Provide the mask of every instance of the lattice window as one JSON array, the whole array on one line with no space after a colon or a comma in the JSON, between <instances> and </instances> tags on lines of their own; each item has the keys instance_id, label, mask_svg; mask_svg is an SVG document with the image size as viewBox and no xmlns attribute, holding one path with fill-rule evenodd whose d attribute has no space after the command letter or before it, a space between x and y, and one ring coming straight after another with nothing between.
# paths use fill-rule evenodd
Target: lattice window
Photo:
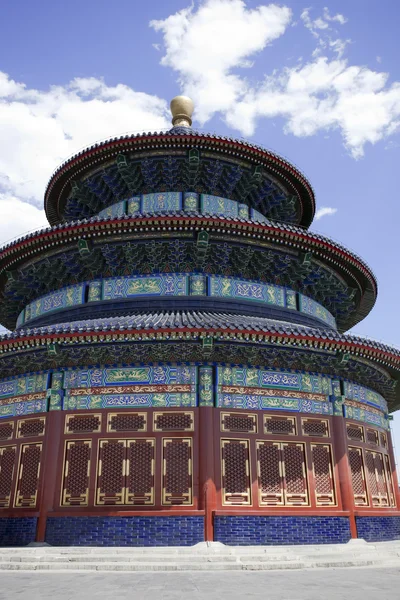
<instances>
[{"instance_id":1,"label":"lattice window","mask_svg":"<svg viewBox=\"0 0 400 600\"><path fill-rule=\"evenodd\" d=\"M16 446L8 446L4 447L0 447L0 508L7 508L10 506L10 502L16 458Z\"/></svg>"},{"instance_id":2,"label":"lattice window","mask_svg":"<svg viewBox=\"0 0 400 600\"><path fill-rule=\"evenodd\" d=\"M249 444L248 440L235 440L221 440L222 454L222 494L223 492L222 503L225 505L251 505L250 464Z\"/></svg>"},{"instance_id":3,"label":"lattice window","mask_svg":"<svg viewBox=\"0 0 400 600\"><path fill-rule=\"evenodd\" d=\"M354 498L355 505L360 506L364 506L368 505L368 501L366 487L363 456L361 448L349 447L348 450L348 454Z\"/></svg>"},{"instance_id":4,"label":"lattice window","mask_svg":"<svg viewBox=\"0 0 400 600\"><path fill-rule=\"evenodd\" d=\"M308 490L306 470L305 453L304 444L296 443L282 443L283 460L285 481L285 504L292 505L308 505Z\"/></svg>"},{"instance_id":5,"label":"lattice window","mask_svg":"<svg viewBox=\"0 0 400 600\"><path fill-rule=\"evenodd\" d=\"M388 448L387 437L386 433L382 432L380 432L379 436L380 440L380 444L383 448L387 449Z\"/></svg>"},{"instance_id":6,"label":"lattice window","mask_svg":"<svg viewBox=\"0 0 400 600\"><path fill-rule=\"evenodd\" d=\"M125 472L125 456L126 440L100 440L99 445L98 479L97 484L97 504L108 505L113 505L124 504Z\"/></svg>"},{"instance_id":7,"label":"lattice window","mask_svg":"<svg viewBox=\"0 0 400 600\"><path fill-rule=\"evenodd\" d=\"M332 455L331 450L331 446L327 444L311 444L311 448L315 486L316 506L330 506L336 504L334 483Z\"/></svg>"},{"instance_id":8,"label":"lattice window","mask_svg":"<svg viewBox=\"0 0 400 600\"><path fill-rule=\"evenodd\" d=\"M66 441L65 446L65 458L63 484L62 490L61 505L66 506L88 506L89 485L89 481L91 454L91 440L77 440L75 441Z\"/></svg>"},{"instance_id":9,"label":"lattice window","mask_svg":"<svg viewBox=\"0 0 400 600\"><path fill-rule=\"evenodd\" d=\"M303 435L307 436L318 437L329 437L329 426L328 421L323 419L303 418L302 421L302 427Z\"/></svg>"},{"instance_id":10,"label":"lattice window","mask_svg":"<svg viewBox=\"0 0 400 600\"><path fill-rule=\"evenodd\" d=\"M166 412L164 413L154 413L154 431L193 431L194 427L194 412Z\"/></svg>"},{"instance_id":11,"label":"lattice window","mask_svg":"<svg viewBox=\"0 0 400 600\"><path fill-rule=\"evenodd\" d=\"M381 453L374 452L367 450L365 451L366 461L366 467L369 490L373 506L380 507L389 506L389 501L388 492L385 475L384 468L383 458Z\"/></svg>"},{"instance_id":12,"label":"lattice window","mask_svg":"<svg viewBox=\"0 0 400 600\"><path fill-rule=\"evenodd\" d=\"M257 441L257 459L258 481L259 501L260 505L284 505L284 486L282 462L281 451L281 445L277 442L269 442Z\"/></svg>"},{"instance_id":13,"label":"lattice window","mask_svg":"<svg viewBox=\"0 0 400 600\"><path fill-rule=\"evenodd\" d=\"M36 418L20 420L18 421L17 432L17 437L19 438L36 437L44 435L45 429L45 416L40 418Z\"/></svg>"},{"instance_id":14,"label":"lattice window","mask_svg":"<svg viewBox=\"0 0 400 600\"><path fill-rule=\"evenodd\" d=\"M11 422L0 423L0 440L2 441L6 441L12 439L14 428L14 424L15 423Z\"/></svg>"},{"instance_id":15,"label":"lattice window","mask_svg":"<svg viewBox=\"0 0 400 600\"><path fill-rule=\"evenodd\" d=\"M38 482L39 478L42 444L21 444L21 451L18 473L15 500L15 507L35 507L37 500Z\"/></svg>"},{"instance_id":16,"label":"lattice window","mask_svg":"<svg viewBox=\"0 0 400 600\"><path fill-rule=\"evenodd\" d=\"M235 433L257 433L257 414L239 413L221 413L220 417L221 421L221 431L227 431Z\"/></svg>"},{"instance_id":17,"label":"lattice window","mask_svg":"<svg viewBox=\"0 0 400 600\"><path fill-rule=\"evenodd\" d=\"M264 432L267 434L292 435L296 435L296 419L293 417L286 417L264 416Z\"/></svg>"},{"instance_id":18,"label":"lattice window","mask_svg":"<svg viewBox=\"0 0 400 600\"><path fill-rule=\"evenodd\" d=\"M384 462L385 472L388 490L390 506L395 507L396 505L396 500L395 498L393 482L392 473L389 456L388 455L384 455Z\"/></svg>"},{"instance_id":19,"label":"lattice window","mask_svg":"<svg viewBox=\"0 0 400 600\"><path fill-rule=\"evenodd\" d=\"M192 504L192 440L189 438L171 438L167 439L163 439L163 467L162 504L166 505L177 504L181 505L185 504L188 505Z\"/></svg>"},{"instance_id":20,"label":"lattice window","mask_svg":"<svg viewBox=\"0 0 400 600\"><path fill-rule=\"evenodd\" d=\"M352 423L348 423L346 427L347 431L347 437L352 440L362 442L364 441L364 431L363 427Z\"/></svg>"},{"instance_id":21,"label":"lattice window","mask_svg":"<svg viewBox=\"0 0 400 600\"><path fill-rule=\"evenodd\" d=\"M96 433L100 432L101 428L101 414L87 414L83 415L66 415L66 433L72 433L76 434L87 433Z\"/></svg>"},{"instance_id":22,"label":"lattice window","mask_svg":"<svg viewBox=\"0 0 400 600\"><path fill-rule=\"evenodd\" d=\"M371 444L377 445L378 443L378 432L375 430L367 428L366 431L366 441Z\"/></svg>"},{"instance_id":23,"label":"lattice window","mask_svg":"<svg viewBox=\"0 0 400 600\"><path fill-rule=\"evenodd\" d=\"M126 504L143 505L154 505L154 484L155 462L155 441L146 439L136 439L134 440L128 440L127 455L127 464L126 491L125 500Z\"/></svg>"},{"instance_id":24,"label":"lattice window","mask_svg":"<svg viewBox=\"0 0 400 600\"><path fill-rule=\"evenodd\" d=\"M120 413L116 414L108 414L108 431L111 432L115 431L116 432L131 431L135 432L139 431L143 432L147 430L147 424L146 413Z\"/></svg>"}]
</instances>

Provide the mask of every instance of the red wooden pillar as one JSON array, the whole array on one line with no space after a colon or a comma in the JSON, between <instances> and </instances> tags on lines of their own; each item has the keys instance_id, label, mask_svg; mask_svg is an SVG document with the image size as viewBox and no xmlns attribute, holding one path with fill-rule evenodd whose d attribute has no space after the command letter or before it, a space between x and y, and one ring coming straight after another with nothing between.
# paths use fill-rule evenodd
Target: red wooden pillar
<instances>
[{"instance_id":1,"label":"red wooden pillar","mask_svg":"<svg viewBox=\"0 0 400 600\"><path fill-rule=\"evenodd\" d=\"M35 542L45 542L46 523L48 512L52 510L55 496L55 488L57 476L57 470L62 468L62 462L59 458L59 447L62 436L62 431L63 421L65 413L61 411L55 411L47 413L44 452L41 467L40 492L38 496L39 508L39 515L37 525Z\"/></svg>"},{"instance_id":2,"label":"red wooden pillar","mask_svg":"<svg viewBox=\"0 0 400 600\"><path fill-rule=\"evenodd\" d=\"M357 531L355 515L354 495L352 487L350 467L349 463L347 447L347 438L346 423L344 418L340 416L334 416L332 420L334 445L335 459L338 468L339 480L339 486L343 509L349 512L350 531L352 538L357 538Z\"/></svg>"},{"instance_id":3,"label":"red wooden pillar","mask_svg":"<svg viewBox=\"0 0 400 600\"><path fill-rule=\"evenodd\" d=\"M390 460L392 477L396 506L399 511L400 509L400 494L399 485L396 467L396 463L393 446L392 439L391 430L387 431L388 448L388 452Z\"/></svg>"},{"instance_id":4,"label":"red wooden pillar","mask_svg":"<svg viewBox=\"0 0 400 600\"><path fill-rule=\"evenodd\" d=\"M204 406L199 408L199 442L197 450L199 458L199 472L200 476L199 495L199 508L205 511L204 525L205 537L205 541L214 541L214 532L213 515L216 508L216 498L214 444L214 419L217 411L212 407L206 407Z\"/></svg>"}]
</instances>

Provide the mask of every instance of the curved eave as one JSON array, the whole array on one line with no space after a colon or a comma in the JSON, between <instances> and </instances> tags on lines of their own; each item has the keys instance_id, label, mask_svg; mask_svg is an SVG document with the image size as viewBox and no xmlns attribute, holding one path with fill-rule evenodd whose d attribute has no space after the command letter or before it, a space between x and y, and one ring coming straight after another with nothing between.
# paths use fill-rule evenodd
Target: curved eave
<instances>
[{"instance_id":1,"label":"curved eave","mask_svg":"<svg viewBox=\"0 0 400 600\"><path fill-rule=\"evenodd\" d=\"M45 194L45 211L50 224L55 225L63 221L62 213L70 188L69 183L78 176L82 178L87 173L114 158L121 153L161 150L170 151L171 147L187 149L194 146L203 150L212 151L221 156L235 157L253 164L262 165L272 174L293 188L300 201L301 215L300 226L309 227L315 214L315 199L313 189L304 175L295 167L278 155L261 147L244 141L201 133L188 129L187 133L174 134L170 132L125 136L108 140L102 143L93 145L74 156L59 167L54 173L47 186Z\"/></svg>"},{"instance_id":2,"label":"curved eave","mask_svg":"<svg viewBox=\"0 0 400 600\"><path fill-rule=\"evenodd\" d=\"M226 234L262 242L268 242L303 252L312 252L313 256L327 265L342 276L347 276L356 281L360 298L358 306L351 319L342 330L351 328L364 318L372 308L376 300L377 292L377 283L372 271L359 257L329 239L297 227L270 221L266 223L257 223L253 221L210 216L166 215L135 218L128 217L101 219L97 218L58 226L29 235L0 250L0 291L4 286L7 279L6 273L20 267L20 265L47 251L77 240L82 237L86 239L99 239L105 236L152 232L156 238L157 232L178 232L185 230L195 232L206 228L209 233Z\"/></svg>"},{"instance_id":3,"label":"curved eave","mask_svg":"<svg viewBox=\"0 0 400 600\"><path fill-rule=\"evenodd\" d=\"M392 411L400 407L400 350L369 339L323 330L248 317L234 318L223 314L197 313L193 315L189 313L167 313L154 315L137 315L126 317L66 324L22 330L0 337L0 358L15 353L25 352L54 344L65 346L101 343L147 342L164 340L173 341L193 341L212 336L216 343L223 342L278 345L330 352L341 355L348 355L365 360L376 366L385 368L397 382L395 402L390 407Z\"/></svg>"}]
</instances>

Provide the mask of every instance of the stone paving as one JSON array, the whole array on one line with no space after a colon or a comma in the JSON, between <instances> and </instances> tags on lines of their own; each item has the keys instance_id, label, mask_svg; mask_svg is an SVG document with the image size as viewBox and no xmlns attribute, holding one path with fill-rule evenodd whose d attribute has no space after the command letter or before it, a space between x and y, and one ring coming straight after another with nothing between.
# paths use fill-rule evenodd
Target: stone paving
<instances>
[{"instance_id":1,"label":"stone paving","mask_svg":"<svg viewBox=\"0 0 400 600\"><path fill-rule=\"evenodd\" d=\"M271 600L374 600L398 600L400 596L400 568L382 569L369 568L367 569L336 569L306 570L278 572L217 572L141 573L113 573L109 574L97 573L84 574L78 573L0 573L0 600L143 600L252 600L256 599Z\"/></svg>"}]
</instances>

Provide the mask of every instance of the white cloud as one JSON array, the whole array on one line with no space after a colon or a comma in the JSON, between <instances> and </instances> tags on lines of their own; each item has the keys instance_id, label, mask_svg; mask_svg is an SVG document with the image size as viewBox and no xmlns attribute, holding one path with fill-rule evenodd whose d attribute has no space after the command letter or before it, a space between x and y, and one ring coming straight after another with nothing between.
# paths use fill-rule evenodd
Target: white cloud
<instances>
[{"instance_id":1,"label":"white cloud","mask_svg":"<svg viewBox=\"0 0 400 600\"><path fill-rule=\"evenodd\" d=\"M341 14L332 15L324 8L323 16L311 20L309 8L302 12L302 20L318 41L318 52L307 62L303 62L294 67L271 72L261 81L251 83L240 70L251 65L256 55L265 50L266 46L283 34L290 23L291 14L289 9L273 4L250 10L242 0L205 0L196 10L193 5L176 13L164 20L151 22L151 26L162 33L165 50L161 63L177 71L182 90L194 99L196 107L195 118L202 125L216 114L220 114L230 126L246 136L253 135L259 118L283 117L285 132L300 136L308 136L336 129L340 131L346 146L354 158L362 157L366 143L375 143L391 135L398 129L400 120L400 83L387 84L388 74L374 71L365 66L355 66L340 58L348 41L332 37L332 23L343 25L347 19ZM320 33L326 30L329 36L322 38ZM337 54L336 60L328 56L332 52ZM321 47L327 55L321 56Z\"/></svg>"},{"instance_id":2,"label":"white cloud","mask_svg":"<svg viewBox=\"0 0 400 600\"><path fill-rule=\"evenodd\" d=\"M316 210L315 216L315 220L319 220L325 216L330 216L334 215L337 211L337 209L336 208L328 207L321 207Z\"/></svg>"},{"instance_id":3,"label":"white cloud","mask_svg":"<svg viewBox=\"0 0 400 600\"><path fill-rule=\"evenodd\" d=\"M197 103L196 116L197 120L204 124L216 111L224 111L239 100L247 90L246 80L231 71L235 68L248 68L252 66L252 58L274 40L283 34L291 19L291 12L289 8L272 4L248 10L243 0L205 0L196 11L193 5L178 12L163 20L154 20L149 24L157 31L162 32L166 51L161 61L162 65L171 67L179 72L180 81L186 93L195 98Z\"/></svg>"},{"instance_id":4,"label":"white cloud","mask_svg":"<svg viewBox=\"0 0 400 600\"><path fill-rule=\"evenodd\" d=\"M75 79L65 86L50 87L46 92L27 88L24 84L13 81L4 73L0 73L0 209L2 217L0 224L0 242L20 234L24 228L30 229L43 223L43 211L30 206L27 202L41 208L46 184L53 170L67 157L81 148L102 138L118 135L130 131L149 129L158 130L169 126L168 114L166 102L158 97L135 91L125 85L109 87L102 80L93 78Z\"/></svg>"}]
</instances>

